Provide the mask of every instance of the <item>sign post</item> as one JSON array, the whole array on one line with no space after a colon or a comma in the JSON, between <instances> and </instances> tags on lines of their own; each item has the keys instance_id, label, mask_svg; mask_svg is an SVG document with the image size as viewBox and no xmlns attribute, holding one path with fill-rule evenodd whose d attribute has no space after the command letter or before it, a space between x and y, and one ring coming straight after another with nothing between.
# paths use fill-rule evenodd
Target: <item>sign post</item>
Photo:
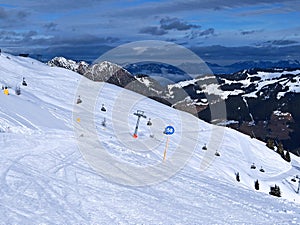
<instances>
[{"instance_id":1,"label":"sign post","mask_svg":"<svg viewBox=\"0 0 300 225\"><path fill-rule=\"evenodd\" d=\"M163 161L167 160L166 159L166 155L169 141L169 136L173 134L174 134L175 130L173 126L167 126L164 131L163 133L167 135L167 138L164 152Z\"/></svg>"}]
</instances>

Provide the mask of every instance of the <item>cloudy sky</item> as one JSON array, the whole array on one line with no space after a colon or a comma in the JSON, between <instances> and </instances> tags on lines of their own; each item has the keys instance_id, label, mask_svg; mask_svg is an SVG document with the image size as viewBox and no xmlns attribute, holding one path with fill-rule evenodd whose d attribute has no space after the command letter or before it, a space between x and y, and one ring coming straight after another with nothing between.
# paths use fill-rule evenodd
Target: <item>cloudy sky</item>
<instances>
[{"instance_id":1,"label":"cloudy sky","mask_svg":"<svg viewBox=\"0 0 300 225\"><path fill-rule=\"evenodd\" d=\"M93 60L106 51L118 45L130 42L144 40L158 40L174 42L190 49L207 61L226 64L232 61L245 60L265 60L300 59L300 0L292 0L187 0L162 1L152 0L125 0L121 1L109 0L49 0L45 1L39 0L15 0L5 1L0 0L0 48L4 51L16 53L25 53L40 54L44 57L51 57L57 55L62 55L69 58L78 59Z\"/></svg>"}]
</instances>

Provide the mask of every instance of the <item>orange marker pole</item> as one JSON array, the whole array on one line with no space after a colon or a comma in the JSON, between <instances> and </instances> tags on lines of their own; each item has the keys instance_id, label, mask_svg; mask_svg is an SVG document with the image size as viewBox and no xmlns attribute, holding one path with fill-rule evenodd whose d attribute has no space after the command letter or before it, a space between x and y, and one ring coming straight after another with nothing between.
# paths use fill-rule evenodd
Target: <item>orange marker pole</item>
<instances>
[{"instance_id":1,"label":"orange marker pole","mask_svg":"<svg viewBox=\"0 0 300 225\"><path fill-rule=\"evenodd\" d=\"M166 157L167 147L168 149L169 136L167 136L166 144L164 152L163 161L165 161Z\"/></svg>"}]
</instances>

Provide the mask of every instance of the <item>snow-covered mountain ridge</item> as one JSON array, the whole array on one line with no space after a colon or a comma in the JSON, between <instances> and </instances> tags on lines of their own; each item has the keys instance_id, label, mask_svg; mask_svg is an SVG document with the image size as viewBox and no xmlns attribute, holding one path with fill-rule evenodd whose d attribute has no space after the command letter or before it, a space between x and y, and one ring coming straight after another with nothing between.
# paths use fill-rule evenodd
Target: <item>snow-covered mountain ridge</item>
<instances>
[{"instance_id":1,"label":"snow-covered mountain ridge","mask_svg":"<svg viewBox=\"0 0 300 225\"><path fill-rule=\"evenodd\" d=\"M84 74L89 65L87 62L83 61L76 62L76 61L69 59L67 59L63 57L55 57L46 63L50 66L54 67L53 66L65 68L72 71L77 72L80 74Z\"/></svg>"},{"instance_id":2,"label":"snow-covered mountain ridge","mask_svg":"<svg viewBox=\"0 0 300 225\"><path fill-rule=\"evenodd\" d=\"M3 53L0 57L0 72L1 84L9 86L10 95L0 95L2 133L0 142L1 160L0 168L1 188L0 194L1 204L0 216L3 224L28 224L33 223L56 224L222 224L296 224L300 222L299 196L296 192L298 183L290 180L299 173L300 159L291 153L292 163L286 162L276 153L266 147L264 143L228 128L216 127L189 115L161 104L125 89L110 84L99 82L100 91L96 104L93 108L97 133L102 144L113 158L127 164L145 167L162 163L167 138L163 133L163 128L171 123L175 129L174 135L169 137L169 142L166 162L172 161L177 148L190 152L189 160L168 179L155 184L137 187L133 186L120 185L103 174L98 174L84 159L77 144L82 135L77 136L73 129L73 124L83 125L86 113L72 119L72 113L78 92L77 88L84 79L86 85L80 93L82 103L77 106L81 110L88 110L84 104L89 102L88 98L90 89L95 83L71 71L59 68L52 68L30 58L14 57ZM145 111L147 119L141 119L138 139L131 138L137 118L133 114L137 109ZM279 185L282 195L280 199L269 194L270 186ZM26 78L28 86L21 86L21 95L15 95L13 86L21 84L22 77ZM129 107L130 113L124 113L124 108L131 100L140 99ZM223 133L219 147L215 139L216 131ZM255 190L254 182L257 178L259 182L259 190ZM129 143L133 146L145 146L141 149L129 148ZM107 112L100 111L102 103L106 106ZM152 126L148 128L146 121L151 118ZM237 171L240 176L240 183L236 179ZM256 164L256 169L251 169L252 162ZM106 127L101 126L105 116ZM188 140L182 146L180 139ZM207 143L207 151L201 148ZM141 174L140 180L144 179L145 174ZM214 155L217 150L221 156ZM258 171L262 167L266 172ZM116 130L116 125L122 130ZM124 104L119 107L120 101ZM182 132L183 127L187 132ZM150 137L151 132L155 137Z\"/></svg>"},{"instance_id":3,"label":"snow-covered mountain ridge","mask_svg":"<svg viewBox=\"0 0 300 225\"><path fill-rule=\"evenodd\" d=\"M300 144L298 138L300 134L299 126L300 122L299 114L300 114L299 108L295 106L300 104L300 69L291 70L275 69L264 70L252 69L242 71L236 74L217 76L218 83L211 83L212 76L201 77L190 81L181 82L177 84L168 86L170 91L176 93L175 91L182 88L188 92L192 103L196 104L200 102L205 98L219 99L225 102L227 114L227 120L232 122L227 124L233 128L265 141L270 138L283 143L286 148L296 153L300 150ZM292 116L276 124L275 111L280 111L284 113L288 113ZM198 115L201 118L210 121L210 115L209 106L204 109L202 108Z\"/></svg>"}]
</instances>

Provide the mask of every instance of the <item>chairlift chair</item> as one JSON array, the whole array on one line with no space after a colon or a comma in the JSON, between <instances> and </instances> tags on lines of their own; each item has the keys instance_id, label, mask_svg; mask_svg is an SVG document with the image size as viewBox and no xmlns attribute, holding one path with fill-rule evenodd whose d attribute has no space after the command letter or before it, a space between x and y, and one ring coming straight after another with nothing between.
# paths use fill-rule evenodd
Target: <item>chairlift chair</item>
<instances>
[{"instance_id":1,"label":"chairlift chair","mask_svg":"<svg viewBox=\"0 0 300 225\"><path fill-rule=\"evenodd\" d=\"M251 169L256 169L256 167L254 163L251 165Z\"/></svg>"},{"instance_id":2,"label":"chairlift chair","mask_svg":"<svg viewBox=\"0 0 300 225\"><path fill-rule=\"evenodd\" d=\"M80 94L77 99L77 102L75 103L79 104L83 102L82 101L80 97Z\"/></svg>"},{"instance_id":3,"label":"chairlift chair","mask_svg":"<svg viewBox=\"0 0 300 225\"><path fill-rule=\"evenodd\" d=\"M25 86L27 86L27 84L25 80L25 77L23 77L22 85Z\"/></svg>"},{"instance_id":4,"label":"chairlift chair","mask_svg":"<svg viewBox=\"0 0 300 225\"><path fill-rule=\"evenodd\" d=\"M101 111L106 112L106 107L105 109L104 104L102 104Z\"/></svg>"},{"instance_id":5,"label":"chairlift chair","mask_svg":"<svg viewBox=\"0 0 300 225\"><path fill-rule=\"evenodd\" d=\"M202 150L207 150L207 147L205 143L204 146L203 145Z\"/></svg>"},{"instance_id":6,"label":"chairlift chair","mask_svg":"<svg viewBox=\"0 0 300 225\"><path fill-rule=\"evenodd\" d=\"M152 124L150 117L147 123L147 126L151 126Z\"/></svg>"}]
</instances>

